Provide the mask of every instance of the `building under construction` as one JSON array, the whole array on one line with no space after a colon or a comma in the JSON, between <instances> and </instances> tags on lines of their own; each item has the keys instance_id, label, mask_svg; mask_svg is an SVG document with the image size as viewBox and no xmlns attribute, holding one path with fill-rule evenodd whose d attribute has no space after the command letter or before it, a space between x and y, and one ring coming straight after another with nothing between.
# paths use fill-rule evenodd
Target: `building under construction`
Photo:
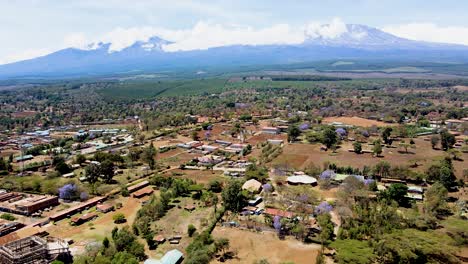
<instances>
[{"instance_id":1,"label":"building under construction","mask_svg":"<svg viewBox=\"0 0 468 264\"><path fill-rule=\"evenodd\" d=\"M46 239L36 236L32 236L4 244L6 245L0 247L0 263L5 264L47 264L54 260L60 260L66 263L71 263L72 259L67 242L57 238L52 238L50 237Z\"/></svg>"}]
</instances>

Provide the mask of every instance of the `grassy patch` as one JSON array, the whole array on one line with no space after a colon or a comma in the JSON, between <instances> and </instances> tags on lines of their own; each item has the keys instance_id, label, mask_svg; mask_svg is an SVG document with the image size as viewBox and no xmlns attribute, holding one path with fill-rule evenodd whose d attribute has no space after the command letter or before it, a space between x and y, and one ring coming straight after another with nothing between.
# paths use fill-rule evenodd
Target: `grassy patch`
<instances>
[{"instance_id":1,"label":"grassy patch","mask_svg":"<svg viewBox=\"0 0 468 264\"><path fill-rule=\"evenodd\" d=\"M373 252L373 248L369 246L367 241L363 241L347 239L348 240L337 240L333 242L330 246L336 249L337 253L337 257L338 263L371 263L376 256Z\"/></svg>"}]
</instances>

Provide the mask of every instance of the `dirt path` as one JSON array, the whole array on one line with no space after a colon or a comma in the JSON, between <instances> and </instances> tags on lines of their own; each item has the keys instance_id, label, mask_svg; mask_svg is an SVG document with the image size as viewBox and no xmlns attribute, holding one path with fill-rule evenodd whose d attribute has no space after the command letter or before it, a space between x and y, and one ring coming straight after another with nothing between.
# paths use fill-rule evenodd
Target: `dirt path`
<instances>
[{"instance_id":1,"label":"dirt path","mask_svg":"<svg viewBox=\"0 0 468 264\"><path fill-rule=\"evenodd\" d=\"M337 213L335 211L331 211L330 213L331 217L331 221L333 222L335 226L334 227L334 233L336 237L338 235L339 227L341 226L341 222L339 217Z\"/></svg>"}]
</instances>

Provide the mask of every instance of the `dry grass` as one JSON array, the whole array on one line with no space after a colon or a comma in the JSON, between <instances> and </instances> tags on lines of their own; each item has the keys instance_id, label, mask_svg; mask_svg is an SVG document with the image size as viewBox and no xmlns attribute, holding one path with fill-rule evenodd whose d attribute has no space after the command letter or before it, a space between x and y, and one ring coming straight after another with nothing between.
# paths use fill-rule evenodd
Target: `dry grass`
<instances>
[{"instance_id":1,"label":"dry grass","mask_svg":"<svg viewBox=\"0 0 468 264\"><path fill-rule=\"evenodd\" d=\"M217 226L212 234L216 238L224 237L229 239L231 251L237 252L237 258L229 260L223 263L231 264L236 263L253 263L262 259L267 259L269 263L274 264L286 262L291 262L297 264L313 264L320 249L320 245L316 244L305 244L292 238L288 238L284 240L278 239L277 235L270 232L258 233L250 231L242 230L235 228L221 227ZM213 260L212 263L222 263L216 260Z\"/></svg>"},{"instance_id":2,"label":"dry grass","mask_svg":"<svg viewBox=\"0 0 468 264\"><path fill-rule=\"evenodd\" d=\"M352 148L352 142L343 142L341 148L337 150L337 154L330 151L320 151L320 145L302 144L287 144L283 149L283 153L271 162L272 165L285 165L297 169L304 169L313 164L317 166L321 166L326 162L331 162L341 166L350 166L359 168L363 168L365 165L370 166L374 165L384 159L394 166L399 165L405 165L409 166L417 163L418 167L414 170L422 172L426 170L432 163L438 160L446 155L444 151L432 149L430 142L424 140L420 138L414 139L416 145L416 149L408 149L409 153L404 153L401 148L384 148L381 158L374 157L370 154L356 154L347 150ZM458 178L462 178L463 174L463 169L467 168L468 153L463 153L461 157L465 161L454 161L455 173ZM363 144L363 149L372 149L372 146ZM394 146L398 146L398 142L394 142ZM410 141L407 138L406 142Z\"/></svg>"},{"instance_id":3,"label":"dry grass","mask_svg":"<svg viewBox=\"0 0 468 264\"><path fill-rule=\"evenodd\" d=\"M98 218L78 226L71 226L69 223L69 219L66 219L59 221L54 225L50 225L46 226L47 230L51 236L66 239L70 238L75 241L100 242L106 236L110 236L112 229L116 226L121 227L133 223L137 212L141 207L141 200L130 197L123 197L111 202L112 203L122 202L123 207L112 212L105 214L100 213ZM117 213L123 213L127 220L127 224L114 224L112 216ZM77 252L83 252L86 243L79 243L72 246L77 248L73 249ZM90 211L95 211L95 206L89 210ZM78 214L77 216L85 213L85 212Z\"/></svg>"},{"instance_id":4,"label":"dry grass","mask_svg":"<svg viewBox=\"0 0 468 264\"><path fill-rule=\"evenodd\" d=\"M223 174L219 171L203 170L187 170L175 169L165 174L166 176L179 175L181 176L174 176L176 177L185 178L193 180L201 184L206 184L215 179L219 180L224 181L226 178L221 175Z\"/></svg>"}]
</instances>

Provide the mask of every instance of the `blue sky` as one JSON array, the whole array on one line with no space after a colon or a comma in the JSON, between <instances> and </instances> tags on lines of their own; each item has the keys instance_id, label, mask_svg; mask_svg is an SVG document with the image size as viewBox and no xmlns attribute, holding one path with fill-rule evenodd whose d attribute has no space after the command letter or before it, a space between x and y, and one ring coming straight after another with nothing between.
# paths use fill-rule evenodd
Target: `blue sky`
<instances>
[{"instance_id":1,"label":"blue sky","mask_svg":"<svg viewBox=\"0 0 468 264\"><path fill-rule=\"evenodd\" d=\"M235 42L251 44L275 43L280 42L293 43L301 40L301 34L311 25L315 26L327 23L337 24L344 23L363 24L378 28L403 37L421 40L468 44L468 20L465 13L468 9L468 1L454 0L435 1L425 0L332 0L322 1L308 0L273 1L257 0L216 1L174 0L169 1L155 0L151 1L139 0L85 0L79 1L65 0L0 0L0 32L2 49L0 49L0 64L42 55L69 46L80 47L90 42L99 41L114 41L116 50L137 39L146 38L153 33L183 44L175 48L186 49L203 48L220 44L229 44Z\"/></svg>"}]
</instances>

